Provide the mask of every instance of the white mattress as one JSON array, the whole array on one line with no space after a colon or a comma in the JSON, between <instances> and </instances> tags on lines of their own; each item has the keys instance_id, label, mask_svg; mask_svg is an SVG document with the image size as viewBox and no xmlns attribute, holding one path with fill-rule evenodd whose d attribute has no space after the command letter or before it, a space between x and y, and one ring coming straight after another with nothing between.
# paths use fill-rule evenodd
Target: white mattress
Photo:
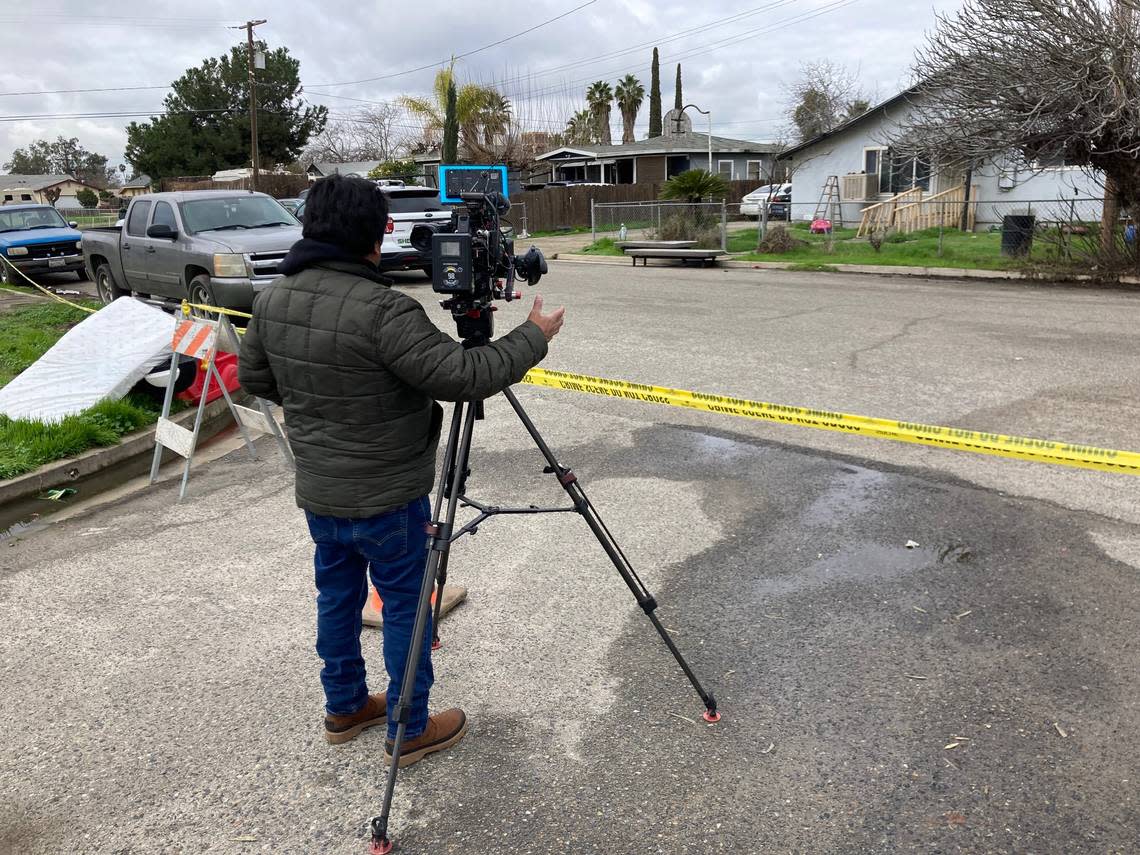
<instances>
[{"instance_id":1,"label":"white mattress","mask_svg":"<svg viewBox=\"0 0 1140 855\"><path fill-rule=\"evenodd\" d=\"M86 409L103 400L122 398L151 368L169 357L176 318L157 308L129 298L120 298L87 318L69 331L36 362L0 390L0 413L15 419L36 419L53 422Z\"/></svg>"}]
</instances>

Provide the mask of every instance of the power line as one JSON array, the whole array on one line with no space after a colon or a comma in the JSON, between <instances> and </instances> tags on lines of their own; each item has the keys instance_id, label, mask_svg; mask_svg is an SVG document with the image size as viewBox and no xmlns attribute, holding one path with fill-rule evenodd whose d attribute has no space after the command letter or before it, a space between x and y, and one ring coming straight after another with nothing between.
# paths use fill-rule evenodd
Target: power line
<instances>
[{"instance_id":1,"label":"power line","mask_svg":"<svg viewBox=\"0 0 1140 855\"><path fill-rule=\"evenodd\" d=\"M586 0L588 1L561 14L533 26L529 28L479 48L436 62L414 68L377 77L353 81L322 84L312 84L318 88L325 88L354 85L375 82L409 74L443 65L451 61L465 58L503 44L514 39L530 33L594 4L598 0Z\"/></svg>"}]
</instances>

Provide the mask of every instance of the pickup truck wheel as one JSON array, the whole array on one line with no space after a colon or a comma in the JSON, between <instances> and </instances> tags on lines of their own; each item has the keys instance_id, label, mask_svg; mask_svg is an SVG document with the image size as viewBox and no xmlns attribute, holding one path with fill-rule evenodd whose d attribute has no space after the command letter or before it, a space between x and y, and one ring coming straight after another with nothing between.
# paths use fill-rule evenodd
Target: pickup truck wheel
<instances>
[{"instance_id":1,"label":"pickup truck wheel","mask_svg":"<svg viewBox=\"0 0 1140 855\"><path fill-rule=\"evenodd\" d=\"M95 278L95 284L98 297L102 303L109 304L120 297L129 296L129 292L119 287L116 283L110 265L102 264L96 269Z\"/></svg>"},{"instance_id":2,"label":"pickup truck wheel","mask_svg":"<svg viewBox=\"0 0 1140 855\"><path fill-rule=\"evenodd\" d=\"M193 304L216 306L208 275L199 275L190 281L188 301ZM191 309L191 313L196 317L217 320L219 316L215 313L207 312L200 309Z\"/></svg>"}]
</instances>

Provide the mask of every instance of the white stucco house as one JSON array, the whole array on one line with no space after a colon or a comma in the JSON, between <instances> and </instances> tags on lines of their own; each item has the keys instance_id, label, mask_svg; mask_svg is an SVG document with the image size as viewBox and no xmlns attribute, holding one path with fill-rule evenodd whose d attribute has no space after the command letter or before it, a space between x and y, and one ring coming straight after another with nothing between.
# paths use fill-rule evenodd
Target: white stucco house
<instances>
[{"instance_id":1,"label":"white stucco house","mask_svg":"<svg viewBox=\"0 0 1140 855\"><path fill-rule=\"evenodd\" d=\"M901 157L891 150L891 140L923 94L912 87L824 134L788 149L779 156L791 171L793 215L796 220L811 219L830 176L837 176L844 225L858 226L867 207L886 202L876 213L906 204L923 203L910 211L928 216L924 224L941 209L953 210L956 201L960 212L965 177L962 171L939 170L937 152L932 152L929 160ZM1100 173L1065 164L1063 157L1027 165L1016 157L985 163L972 174L970 198L976 202L974 213L978 229L1001 222L1003 215L1028 213L1047 220L1100 220L1104 187Z\"/></svg>"}]
</instances>

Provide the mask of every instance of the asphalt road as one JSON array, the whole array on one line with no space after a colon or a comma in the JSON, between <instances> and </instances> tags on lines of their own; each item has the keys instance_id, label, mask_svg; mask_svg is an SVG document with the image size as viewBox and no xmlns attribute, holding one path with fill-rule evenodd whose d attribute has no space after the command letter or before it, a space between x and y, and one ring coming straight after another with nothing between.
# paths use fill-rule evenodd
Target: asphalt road
<instances>
[{"instance_id":1,"label":"asphalt road","mask_svg":"<svg viewBox=\"0 0 1140 855\"><path fill-rule=\"evenodd\" d=\"M702 707L582 523L571 515L492 521L456 549L451 576L471 589L470 600L445 620L432 706L464 706L473 729L457 748L402 772L393 824L401 852L622 853L1134 852L1138 831L1140 532L1140 479L966 455L520 386L520 396L564 462L572 465L661 605L661 618L720 700L725 719L711 728L698 719ZM343 748L323 743L308 540L285 467L265 443L260 463L236 453L195 473L184 505L167 484L0 548L0 742L0 852L362 852L382 788L382 735L369 732ZM569 311L548 366L773 401L1137 449L1136 293L757 272L678 271L555 264L541 291ZM493 501L556 501L559 494L504 402L491 401L477 435L470 494ZM435 296L409 276L409 292L432 304ZM504 326L525 313L514 305L499 312ZM370 660L379 671L379 644L369 637Z\"/></svg>"}]
</instances>

